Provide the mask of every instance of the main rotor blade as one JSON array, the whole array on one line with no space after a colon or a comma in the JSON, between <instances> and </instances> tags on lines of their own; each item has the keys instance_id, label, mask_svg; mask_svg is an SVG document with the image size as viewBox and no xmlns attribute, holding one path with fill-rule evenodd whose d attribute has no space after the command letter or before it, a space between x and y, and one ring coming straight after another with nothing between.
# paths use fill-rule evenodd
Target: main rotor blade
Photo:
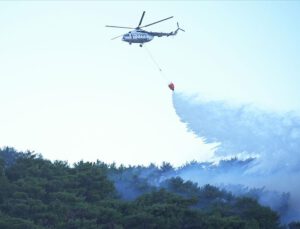
<instances>
[{"instance_id":1,"label":"main rotor blade","mask_svg":"<svg viewBox=\"0 0 300 229\"><path fill-rule=\"evenodd\" d=\"M138 29L142 23L145 13L145 12L144 10L139 23L138 25Z\"/></svg>"},{"instance_id":2,"label":"main rotor blade","mask_svg":"<svg viewBox=\"0 0 300 229\"><path fill-rule=\"evenodd\" d=\"M151 23L144 26L140 27L141 28L147 27L158 23L172 18L174 17L172 16L167 18Z\"/></svg>"},{"instance_id":3,"label":"main rotor blade","mask_svg":"<svg viewBox=\"0 0 300 229\"><path fill-rule=\"evenodd\" d=\"M106 25L105 27L118 28L131 29L136 29L132 27L127 27L117 26Z\"/></svg>"},{"instance_id":4,"label":"main rotor blade","mask_svg":"<svg viewBox=\"0 0 300 229\"><path fill-rule=\"evenodd\" d=\"M110 39L113 40L123 36L125 34L120 35L112 38Z\"/></svg>"}]
</instances>

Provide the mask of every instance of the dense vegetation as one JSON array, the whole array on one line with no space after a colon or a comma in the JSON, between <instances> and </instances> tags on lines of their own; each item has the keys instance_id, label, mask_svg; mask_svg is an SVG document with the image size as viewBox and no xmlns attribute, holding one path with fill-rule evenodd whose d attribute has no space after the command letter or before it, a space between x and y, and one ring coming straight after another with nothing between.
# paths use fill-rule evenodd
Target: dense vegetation
<instances>
[{"instance_id":1,"label":"dense vegetation","mask_svg":"<svg viewBox=\"0 0 300 229\"><path fill-rule=\"evenodd\" d=\"M139 176L127 172L138 168L136 167L117 167L113 164L108 165L99 161L92 163L81 161L70 167L66 162L58 161L52 162L32 153L18 153L10 148L0 149L0 228L18 228L23 229L30 228L227 228L248 229L263 228L269 229L280 228L278 214L266 207L260 206L256 200L246 197L236 197L229 193L210 185L200 187L189 181L184 181L178 177L166 179L158 186L149 183ZM170 164L165 164L156 172L167 173L171 168ZM290 228L299 228L299 223L292 223ZM124 195L128 189L128 197Z\"/></svg>"}]
</instances>

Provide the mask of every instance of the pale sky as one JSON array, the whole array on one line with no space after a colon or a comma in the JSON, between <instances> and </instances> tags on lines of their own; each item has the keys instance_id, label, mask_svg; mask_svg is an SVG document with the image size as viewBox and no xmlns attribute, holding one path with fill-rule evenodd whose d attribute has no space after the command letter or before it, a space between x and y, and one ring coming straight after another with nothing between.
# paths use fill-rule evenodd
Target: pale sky
<instances>
[{"instance_id":1,"label":"pale sky","mask_svg":"<svg viewBox=\"0 0 300 229\"><path fill-rule=\"evenodd\" d=\"M146 11L143 25L172 15L175 18L150 27L148 31L169 32L175 30L177 20L186 32L173 37L154 38L147 46L162 69L166 77L174 82L177 91L187 94L197 94L209 99L256 105L264 109L285 112L300 112L300 44L300 1L243 1L188 2L168 1L164 2L156 1L135 2L71 1L0 1L0 147L7 146L14 147L19 150L32 150L51 160L67 160L72 163L82 159L92 161L98 160L128 164L139 164L160 163L165 160L179 166L190 160L206 160L212 157L211 146L203 144L201 140L187 130L176 115L172 103L172 93L168 88L166 82L143 48L123 42L119 39L111 41L110 38L129 31L122 29L105 28L105 24L136 27L143 11Z\"/></svg>"}]
</instances>

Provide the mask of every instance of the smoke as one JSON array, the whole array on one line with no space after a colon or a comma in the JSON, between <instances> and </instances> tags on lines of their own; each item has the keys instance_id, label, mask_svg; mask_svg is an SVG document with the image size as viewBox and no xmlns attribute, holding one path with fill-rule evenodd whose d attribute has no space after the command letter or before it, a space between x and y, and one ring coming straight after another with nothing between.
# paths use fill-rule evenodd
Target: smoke
<instances>
[{"instance_id":1,"label":"smoke","mask_svg":"<svg viewBox=\"0 0 300 229\"><path fill-rule=\"evenodd\" d=\"M257 198L261 203L281 212L286 212L282 217L283 221L300 220L300 197L299 193L300 183L300 118L292 113L281 114L264 111L256 108L250 105L239 106L220 101L210 101L202 99L198 97L185 96L185 94L173 93L173 104L176 112L182 122L186 123L188 129L200 137L207 143L217 143L214 153L215 158L227 158L234 157L242 159L251 158L246 163L239 166L231 166L228 168L218 164L218 169L212 169L212 166L204 172L198 168L188 167L180 172L180 176L188 180L196 181L200 185L207 183L224 187L236 194L243 193L248 187L252 190L259 189ZM288 207L281 203L288 200ZM285 209L277 210L284 207Z\"/></svg>"}]
</instances>

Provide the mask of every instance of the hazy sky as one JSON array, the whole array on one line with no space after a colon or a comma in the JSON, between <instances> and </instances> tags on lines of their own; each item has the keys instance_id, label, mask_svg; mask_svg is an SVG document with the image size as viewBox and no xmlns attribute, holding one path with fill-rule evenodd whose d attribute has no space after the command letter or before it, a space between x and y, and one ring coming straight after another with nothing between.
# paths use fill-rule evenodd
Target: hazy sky
<instances>
[{"instance_id":1,"label":"hazy sky","mask_svg":"<svg viewBox=\"0 0 300 229\"><path fill-rule=\"evenodd\" d=\"M0 146L10 146L20 150L32 150L43 154L44 158L66 160L73 162L83 159L132 164L168 161L177 165L193 160L205 160L211 157L211 146L203 144L201 140L187 130L176 115L172 106L171 92L167 87L167 83L143 48L125 43L120 40L111 41L110 38L129 31L103 27L107 24L125 26L137 26L142 12L146 11L144 24L170 16L175 16L171 20L149 27L149 31L160 31L169 32L176 29L177 20L186 33L179 33L176 37L156 38L146 46L163 69L164 75L175 83L176 90L189 94L197 94L213 100L224 100L235 103L250 104L269 110L300 113L300 44L300 2L296 1L203 2L153 1L140 2L56 1L0 1Z\"/></svg>"}]
</instances>

